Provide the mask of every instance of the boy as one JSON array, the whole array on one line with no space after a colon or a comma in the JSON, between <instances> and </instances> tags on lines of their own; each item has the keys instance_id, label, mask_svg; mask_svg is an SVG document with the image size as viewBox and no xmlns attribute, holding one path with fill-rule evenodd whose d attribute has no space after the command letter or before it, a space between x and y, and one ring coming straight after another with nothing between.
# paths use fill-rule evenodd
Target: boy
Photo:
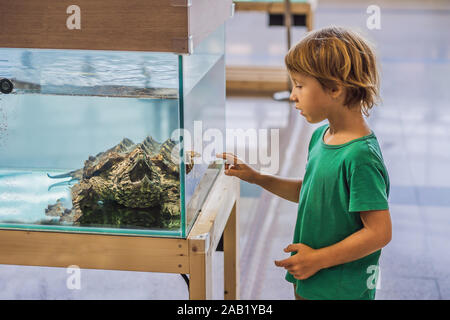
<instances>
[{"instance_id":1,"label":"boy","mask_svg":"<svg viewBox=\"0 0 450 320\"><path fill-rule=\"evenodd\" d=\"M261 174L230 153L225 153L217 156L227 159L225 174L238 177L248 182L257 184L280 197L299 203L293 243L283 250L292 254L289 258L274 263L287 270L286 280L293 283L297 299L375 299L375 284L373 280L378 274L378 263L382 248L390 242L392 229L388 205L389 179L380 148L375 135L363 118L373 106L378 96L379 84L375 55L370 47L362 37L352 31L336 27L328 27L310 33L287 53L285 60L293 85L290 100L295 102L295 108L311 123L317 123L327 119L329 123L315 129L309 144L307 165L303 180L284 178Z\"/></svg>"}]
</instances>

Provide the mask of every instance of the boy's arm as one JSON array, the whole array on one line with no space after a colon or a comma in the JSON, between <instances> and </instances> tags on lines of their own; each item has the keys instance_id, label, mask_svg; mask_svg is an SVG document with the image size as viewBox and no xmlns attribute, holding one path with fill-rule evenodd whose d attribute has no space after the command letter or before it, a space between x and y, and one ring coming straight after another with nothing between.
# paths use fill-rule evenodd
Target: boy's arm
<instances>
[{"instance_id":1,"label":"boy's arm","mask_svg":"<svg viewBox=\"0 0 450 320\"><path fill-rule=\"evenodd\" d=\"M278 196L290 201L297 202L299 201L299 195L302 184L302 180L298 179L286 178L263 174L253 168L249 165L245 163L233 154L231 153L221 153L216 155L219 158L226 159L225 168L225 174L231 176L237 177L249 183L256 184L273 193Z\"/></svg>"},{"instance_id":2,"label":"boy's arm","mask_svg":"<svg viewBox=\"0 0 450 320\"><path fill-rule=\"evenodd\" d=\"M373 210L359 213L364 227L336 244L326 247L318 249L314 249L304 244L299 243L290 245L285 248L285 252L298 252L287 259L279 261L275 261L275 265L286 268L296 279L305 280L322 269L327 268L360 259L380 249L385 246L390 242L392 235L392 228L389 210Z\"/></svg>"},{"instance_id":3,"label":"boy's arm","mask_svg":"<svg viewBox=\"0 0 450 320\"><path fill-rule=\"evenodd\" d=\"M372 253L377 251L385 246L391 241L392 235L392 228L389 210L375 210L371 211L360 212L360 216L363 223L364 227L336 244L323 248L317 250L318 257L321 262L321 268L326 268L360 259Z\"/></svg>"},{"instance_id":4,"label":"boy's arm","mask_svg":"<svg viewBox=\"0 0 450 320\"><path fill-rule=\"evenodd\" d=\"M285 199L294 202L299 202L299 196L302 183L302 179L283 178L271 175L259 174L258 178L256 179L255 183L272 193Z\"/></svg>"}]
</instances>

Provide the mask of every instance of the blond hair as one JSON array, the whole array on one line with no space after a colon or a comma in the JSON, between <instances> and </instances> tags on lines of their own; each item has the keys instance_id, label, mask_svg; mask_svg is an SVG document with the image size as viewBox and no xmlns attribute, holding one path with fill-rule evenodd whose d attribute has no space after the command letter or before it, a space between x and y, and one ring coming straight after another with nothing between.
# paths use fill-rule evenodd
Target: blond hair
<instances>
[{"instance_id":1,"label":"blond hair","mask_svg":"<svg viewBox=\"0 0 450 320\"><path fill-rule=\"evenodd\" d=\"M345 90L344 106L351 107L357 105L361 107L362 112L367 116L370 109L379 102L379 78L374 51L369 43L361 36L353 31L338 27L326 27L309 33L298 43L289 50L285 57L285 63L289 73L297 73L313 77L325 88L330 89L342 86Z\"/></svg>"}]
</instances>

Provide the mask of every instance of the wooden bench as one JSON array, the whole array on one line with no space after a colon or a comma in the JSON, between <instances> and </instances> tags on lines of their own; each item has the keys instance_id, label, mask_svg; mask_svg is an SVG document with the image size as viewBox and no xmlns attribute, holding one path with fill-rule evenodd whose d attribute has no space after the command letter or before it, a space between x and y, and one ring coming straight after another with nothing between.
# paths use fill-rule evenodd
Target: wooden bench
<instances>
[{"instance_id":1,"label":"wooden bench","mask_svg":"<svg viewBox=\"0 0 450 320\"><path fill-rule=\"evenodd\" d=\"M285 67L247 66L226 66L226 80L227 94L231 95L240 94L266 94L270 95L278 91L289 90L288 76ZM266 12L269 14L285 14L285 7L284 0L272 1L263 1L235 0L235 11L239 12L252 11ZM307 31L311 31L313 27L313 2L306 0L291 0L290 7L290 11L292 15L305 15L305 26Z\"/></svg>"}]
</instances>

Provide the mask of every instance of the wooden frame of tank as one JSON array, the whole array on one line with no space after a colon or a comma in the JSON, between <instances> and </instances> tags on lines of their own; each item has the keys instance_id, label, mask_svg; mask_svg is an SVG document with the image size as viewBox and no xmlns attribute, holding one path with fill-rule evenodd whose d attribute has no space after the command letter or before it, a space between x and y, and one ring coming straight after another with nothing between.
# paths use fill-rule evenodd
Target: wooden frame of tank
<instances>
[{"instance_id":1,"label":"wooden frame of tank","mask_svg":"<svg viewBox=\"0 0 450 320\"><path fill-rule=\"evenodd\" d=\"M95 0L22 0L18 1L0 0L0 47L25 48L112 50L145 51L185 53L192 53L192 49L221 24L232 15L232 0Z\"/></svg>"},{"instance_id":2,"label":"wooden frame of tank","mask_svg":"<svg viewBox=\"0 0 450 320\"><path fill-rule=\"evenodd\" d=\"M238 94L272 94L279 91L289 90L288 77L286 69L282 67L245 66L226 66L226 73L227 93L231 95ZM235 2L235 11L255 11L266 12L270 14L284 14L285 10L284 2L251 1L253 2ZM306 18L306 27L307 31L311 31L313 27L313 19L314 13L312 9L311 3L307 2L301 3L295 2L291 2L291 14L303 14Z\"/></svg>"},{"instance_id":3,"label":"wooden frame of tank","mask_svg":"<svg viewBox=\"0 0 450 320\"><path fill-rule=\"evenodd\" d=\"M0 230L0 264L57 267L67 267L75 265L83 269L99 269L190 274L189 299L212 299L212 256L223 233L224 261L224 299L239 299L239 223L239 196L240 192L238 179L226 176L222 172L216 180L191 231L186 239L162 238L142 236L109 235L80 233L10 230Z\"/></svg>"}]
</instances>

